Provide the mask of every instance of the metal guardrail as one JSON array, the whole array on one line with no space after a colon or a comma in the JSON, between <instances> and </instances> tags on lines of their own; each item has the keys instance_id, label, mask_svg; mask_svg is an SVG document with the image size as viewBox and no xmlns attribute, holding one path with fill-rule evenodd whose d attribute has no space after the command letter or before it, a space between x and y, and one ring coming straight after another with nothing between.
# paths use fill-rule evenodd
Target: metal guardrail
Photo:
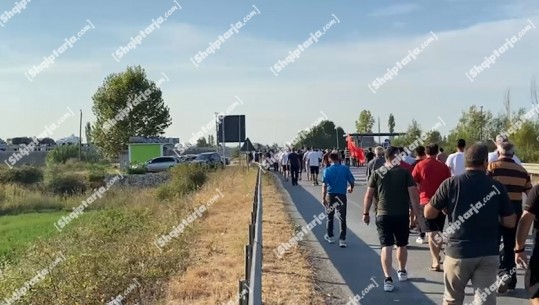
<instances>
[{"instance_id":1,"label":"metal guardrail","mask_svg":"<svg viewBox=\"0 0 539 305\"><path fill-rule=\"evenodd\" d=\"M539 164L533 163L522 163L522 166L527 170L530 175L539 175Z\"/></svg>"},{"instance_id":2,"label":"metal guardrail","mask_svg":"<svg viewBox=\"0 0 539 305\"><path fill-rule=\"evenodd\" d=\"M262 171L259 167L256 184L251 215L251 223L249 226L249 244L245 246L245 279L239 281L239 294L240 296L239 305L262 305L262 219L262 189L261 185Z\"/></svg>"}]
</instances>

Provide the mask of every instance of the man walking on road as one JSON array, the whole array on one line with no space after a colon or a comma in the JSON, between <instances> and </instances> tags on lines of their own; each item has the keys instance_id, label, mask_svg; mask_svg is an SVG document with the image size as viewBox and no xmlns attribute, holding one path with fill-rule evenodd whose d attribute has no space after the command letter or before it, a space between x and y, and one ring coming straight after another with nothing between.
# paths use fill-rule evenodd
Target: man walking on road
<instances>
[{"instance_id":1,"label":"man walking on road","mask_svg":"<svg viewBox=\"0 0 539 305\"><path fill-rule=\"evenodd\" d=\"M393 291L394 287L391 275L392 265L392 249L395 242L397 246L398 273L397 271L399 281L406 281L408 278L406 269L407 257L407 249L409 234L409 212L410 202L412 202L412 207L416 214L419 201L417 188L410 172L404 169L399 166L400 161L397 159L398 151L397 147L389 147L385 152L385 165L376 170L369 180L367 190L364 199L363 221L368 225L370 222L370 217L369 213L374 195L376 193L379 199L376 214L376 225L380 242L382 248L381 255L381 263L385 278L384 283L384 290L388 292Z\"/></svg>"},{"instance_id":2,"label":"man walking on road","mask_svg":"<svg viewBox=\"0 0 539 305\"><path fill-rule=\"evenodd\" d=\"M292 151L293 152L288 155L288 165L290 169L291 175L292 185L298 185L298 176L300 168L300 164L301 162L299 156L296 152L296 148L293 148Z\"/></svg>"},{"instance_id":3,"label":"man walking on road","mask_svg":"<svg viewBox=\"0 0 539 305\"><path fill-rule=\"evenodd\" d=\"M528 292L531 305L539 305L539 185L535 185L530 191L526 201L523 214L518 223L516 241L516 245L514 249L515 256L515 264L528 267L525 287L529 287ZM532 224L534 224L534 229L535 233L534 240L535 241L530 260L528 263L525 245Z\"/></svg>"},{"instance_id":4,"label":"man walking on road","mask_svg":"<svg viewBox=\"0 0 539 305\"><path fill-rule=\"evenodd\" d=\"M300 166L299 170L299 174L298 176L300 182L302 179L302 174L304 170L305 166L304 155L305 153L303 149L299 149L298 154Z\"/></svg>"},{"instance_id":5,"label":"man walking on road","mask_svg":"<svg viewBox=\"0 0 539 305\"><path fill-rule=\"evenodd\" d=\"M319 170L321 161L321 157L319 151L313 149L308 155L307 160L308 158L312 182L313 180L313 185L319 185L318 178Z\"/></svg>"},{"instance_id":6,"label":"man walking on road","mask_svg":"<svg viewBox=\"0 0 539 305\"><path fill-rule=\"evenodd\" d=\"M463 304L465 296L465 290L467 283L471 280L475 295L474 304L483 305L496 305L496 292L491 290L491 286L495 286L497 282L496 276L499 263L499 249L498 238L500 221L504 227L512 228L516 225L516 216L508 195L502 184L485 175L488 159L488 149L486 145L480 144L474 144L467 149L465 154L466 166L466 173L445 180L425 207L424 216L428 219L436 219L441 212L448 214L450 225L444 233L448 236L448 240L444 262L444 283L445 289L443 301L443 305ZM444 242L438 234L437 242Z\"/></svg>"},{"instance_id":7,"label":"man walking on road","mask_svg":"<svg viewBox=\"0 0 539 305\"><path fill-rule=\"evenodd\" d=\"M366 169L366 181L368 182L370 178L377 169L381 167L385 164L384 149L382 146L377 146L375 149L375 158L373 159L367 164ZM374 210L376 214L378 198L376 193L375 193L373 201L374 209Z\"/></svg>"},{"instance_id":8,"label":"man walking on road","mask_svg":"<svg viewBox=\"0 0 539 305\"><path fill-rule=\"evenodd\" d=\"M437 160L445 164L447 160L448 156L447 155L444 151L444 149L440 147L439 150L439 152L437 156L436 155L436 160Z\"/></svg>"},{"instance_id":9,"label":"man walking on road","mask_svg":"<svg viewBox=\"0 0 539 305\"><path fill-rule=\"evenodd\" d=\"M282 166L282 170L285 181L288 181L288 174L289 170L288 165L288 158L289 154L288 151L283 151L281 155L280 156L280 163Z\"/></svg>"},{"instance_id":10,"label":"man walking on road","mask_svg":"<svg viewBox=\"0 0 539 305\"><path fill-rule=\"evenodd\" d=\"M451 177L449 169L445 164L437 160L436 157L438 154L438 145L432 143L426 146L426 152L427 158L414 167L412 176L419 187L420 203L419 228L423 223L429 238L429 246L432 259L430 270L433 271L441 272L440 261L440 254L443 243L437 241L435 236L440 234L443 230L446 218L445 214L441 213L434 219L425 221L422 215L424 212L424 207L435 193L444 180ZM419 237L417 241L419 243L423 242Z\"/></svg>"},{"instance_id":11,"label":"man walking on road","mask_svg":"<svg viewBox=\"0 0 539 305\"><path fill-rule=\"evenodd\" d=\"M373 153L372 148L369 148L368 151L365 156L367 164L372 160L376 157L375 153Z\"/></svg>"},{"instance_id":12,"label":"man walking on road","mask_svg":"<svg viewBox=\"0 0 539 305\"><path fill-rule=\"evenodd\" d=\"M496 138L496 142L495 142L497 149L493 152L489 153L488 158L488 162L491 163L497 161L500 156L500 145L505 142L509 142L506 136L498 135ZM521 165L522 163L520 159L515 155L514 154L513 159L517 164Z\"/></svg>"},{"instance_id":13,"label":"man walking on road","mask_svg":"<svg viewBox=\"0 0 539 305\"><path fill-rule=\"evenodd\" d=\"M488 175L505 186L512 204L515 211L518 223L523 211L522 207L523 193L527 195L532 186L529 174L522 166L517 164L513 159L514 153L514 147L512 143L505 142L500 145L498 149L500 156L498 160L488 165L487 170ZM502 278L511 278L502 282L498 289L498 293L505 293L508 289L513 290L515 289L517 282L516 272L512 271L515 267L515 255L514 251L516 240L516 228L507 228L501 227L500 240L503 236L503 254L500 258L500 269L499 276Z\"/></svg>"},{"instance_id":14,"label":"man walking on road","mask_svg":"<svg viewBox=\"0 0 539 305\"><path fill-rule=\"evenodd\" d=\"M366 170L366 175L367 181L368 181L370 177L374 172L376 170L382 166L384 165L385 161L384 155L384 151L383 147L379 146L378 145L375 149L375 155L374 159L370 160L367 165Z\"/></svg>"},{"instance_id":15,"label":"man walking on road","mask_svg":"<svg viewBox=\"0 0 539 305\"><path fill-rule=\"evenodd\" d=\"M448 168L450 169L452 177L453 176L462 175L465 171L464 151L466 144L465 140L463 139L458 139L457 144L457 152L454 153L449 155L445 163Z\"/></svg>"},{"instance_id":16,"label":"man walking on road","mask_svg":"<svg viewBox=\"0 0 539 305\"><path fill-rule=\"evenodd\" d=\"M323 202L327 212L327 233L324 238L330 243L334 243L334 236L333 232L335 211L337 211L340 222L340 227L339 246L343 248L347 247L346 238L346 234L347 226L346 222L347 208L347 199L346 192L351 193L353 192L355 180L349 168L341 164L340 163L340 157L336 151L329 154L331 165L324 170L322 179L323 185L323 190L322 194L323 198ZM347 183L349 186L347 190Z\"/></svg>"}]
</instances>

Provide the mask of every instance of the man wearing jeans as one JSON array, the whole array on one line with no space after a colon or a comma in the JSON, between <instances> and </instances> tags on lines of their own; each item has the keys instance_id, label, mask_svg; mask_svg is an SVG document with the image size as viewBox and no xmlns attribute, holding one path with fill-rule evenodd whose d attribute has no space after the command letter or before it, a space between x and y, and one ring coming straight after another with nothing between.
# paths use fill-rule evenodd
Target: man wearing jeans
<instances>
[{"instance_id":1,"label":"man wearing jeans","mask_svg":"<svg viewBox=\"0 0 539 305\"><path fill-rule=\"evenodd\" d=\"M445 291L443 301L444 305L460 305L464 303L466 285L471 280L475 295L474 304L481 305L496 305L496 291L490 288L497 285L497 272L499 264L499 251L498 236L500 231L499 223L508 228L514 228L516 223L516 216L508 195L503 185L485 174L488 162L488 149L486 145L480 144L474 144L466 150L465 156L466 172L461 175L452 177L444 181L424 209L424 216L428 219L436 219L441 212L447 214L449 222L448 228L444 232L448 237L444 267L444 281ZM443 242L442 237L438 234L435 240L439 243Z\"/></svg>"},{"instance_id":2,"label":"man wearing jeans","mask_svg":"<svg viewBox=\"0 0 539 305\"><path fill-rule=\"evenodd\" d=\"M340 230L339 247L344 248L347 246L346 241L346 232L347 228L346 223L347 201L346 193L347 191L347 184L349 184L348 193L352 193L354 186L355 180L349 168L339 163L339 156L337 152L332 152L329 156L331 165L324 170L323 175L323 202L327 212L327 233L324 238L330 243L334 242L333 237L334 215L337 210L340 223Z\"/></svg>"}]
</instances>

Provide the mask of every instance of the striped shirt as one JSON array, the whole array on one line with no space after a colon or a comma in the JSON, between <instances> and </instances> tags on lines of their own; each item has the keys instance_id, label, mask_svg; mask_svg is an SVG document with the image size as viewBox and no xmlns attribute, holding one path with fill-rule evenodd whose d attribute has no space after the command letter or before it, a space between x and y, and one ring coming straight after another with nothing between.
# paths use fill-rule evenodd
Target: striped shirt
<instances>
[{"instance_id":1,"label":"striped shirt","mask_svg":"<svg viewBox=\"0 0 539 305\"><path fill-rule=\"evenodd\" d=\"M510 158L500 158L496 161L488 164L487 174L504 185L509 195L510 200L515 204L520 206L522 203L522 193L532 188L530 177L527 171L520 165Z\"/></svg>"}]
</instances>

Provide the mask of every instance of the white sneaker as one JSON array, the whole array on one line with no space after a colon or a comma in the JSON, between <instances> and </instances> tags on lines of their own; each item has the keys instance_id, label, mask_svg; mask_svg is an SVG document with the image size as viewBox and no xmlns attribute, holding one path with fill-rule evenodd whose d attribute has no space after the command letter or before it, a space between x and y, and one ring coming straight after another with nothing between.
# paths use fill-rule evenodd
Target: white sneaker
<instances>
[{"instance_id":1,"label":"white sneaker","mask_svg":"<svg viewBox=\"0 0 539 305\"><path fill-rule=\"evenodd\" d=\"M347 244L345 240L340 240L339 242L339 246L342 248L346 248L347 246Z\"/></svg>"},{"instance_id":2,"label":"white sneaker","mask_svg":"<svg viewBox=\"0 0 539 305\"><path fill-rule=\"evenodd\" d=\"M391 280L387 280L385 281L384 282L384 291L387 292L392 292L394 290L394 286L392 281Z\"/></svg>"},{"instance_id":3,"label":"white sneaker","mask_svg":"<svg viewBox=\"0 0 539 305\"><path fill-rule=\"evenodd\" d=\"M416 243L419 244L425 244L425 242L426 242L424 238L420 237L419 236L416 240Z\"/></svg>"},{"instance_id":4,"label":"white sneaker","mask_svg":"<svg viewBox=\"0 0 539 305\"><path fill-rule=\"evenodd\" d=\"M329 235L327 234L325 234L324 238L328 243L333 244L334 242L334 237L329 237Z\"/></svg>"},{"instance_id":5,"label":"white sneaker","mask_svg":"<svg viewBox=\"0 0 539 305\"><path fill-rule=\"evenodd\" d=\"M398 276L398 280L401 282L409 280L408 279L407 272L405 271L399 271L397 272Z\"/></svg>"}]
</instances>

